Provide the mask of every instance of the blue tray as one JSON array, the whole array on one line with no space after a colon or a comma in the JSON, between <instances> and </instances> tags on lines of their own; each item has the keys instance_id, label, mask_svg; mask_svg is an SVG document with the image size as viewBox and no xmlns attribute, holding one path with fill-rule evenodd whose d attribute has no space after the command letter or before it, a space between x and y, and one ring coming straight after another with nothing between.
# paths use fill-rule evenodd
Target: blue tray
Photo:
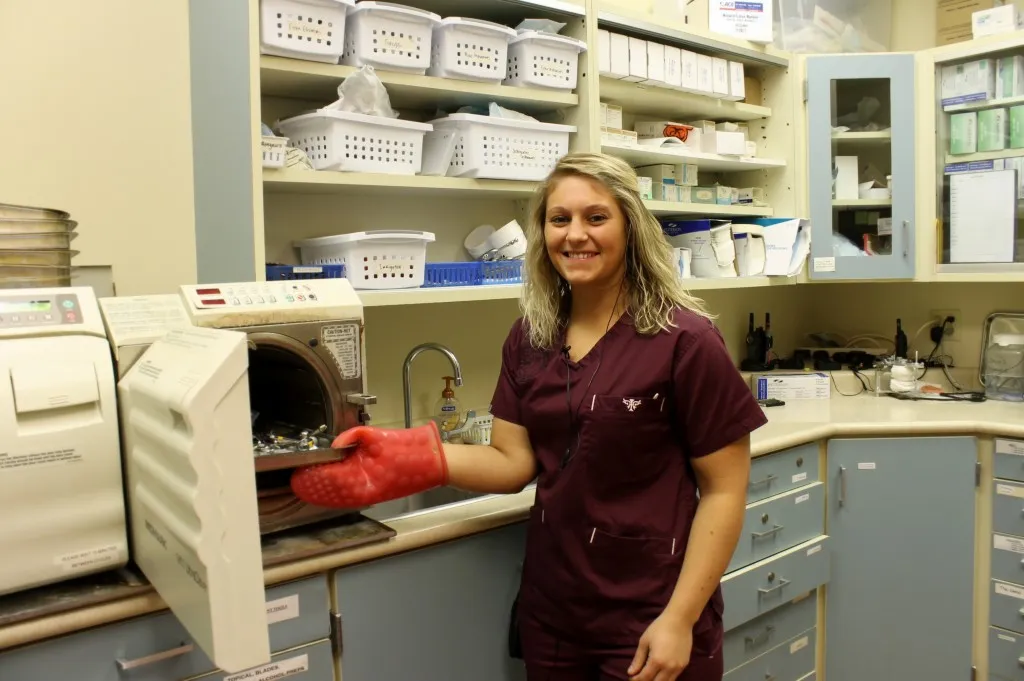
<instances>
[{"instance_id":1,"label":"blue tray","mask_svg":"<svg viewBox=\"0 0 1024 681\"><path fill-rule=\"evenodd\" d=\"M480 262L426 263L423 287L428 288L438 287L471 286L522 283L522 260L507 260L506 261Z\"/></svg>"},{"instance_id":2,"label":"blue tray","mask_svg":"<svg viewBox=\"0 0 1024 681\"><path fill-rule=\"evenodd\" d=\"M283 265L266 265L266 281L311 279L340 278L345 277L345 267L342 263L332 265L299 266Z\"/></svg>"}]
</instances>

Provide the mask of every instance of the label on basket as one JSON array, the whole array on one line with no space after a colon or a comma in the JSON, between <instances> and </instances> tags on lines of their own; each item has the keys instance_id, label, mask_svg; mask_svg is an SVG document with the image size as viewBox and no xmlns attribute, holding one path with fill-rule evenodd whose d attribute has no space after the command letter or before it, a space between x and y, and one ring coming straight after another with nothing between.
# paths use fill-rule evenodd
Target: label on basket
<instances>
[{"instance_id":1,"label":"label on basket","mask_svg":"<svg viewBox=\"0 0 1024 681\"><path fill-rule=\"evenodd\" d=\"M532 164L538 162L539 156L538 152L533 146L525 144L519 144L511 143L509 147L510 160L514 163L521 163Z\"/></svg>"},{"instance_id":2,"label":"label on basket","mask_svg":"<svg viewBox=\"0 0 1024 681\"><path fill-rule=\"evenodd\" d=\"M486 64L494 60L495 56L491 51L481 48L471 48L463 49L464 60L482 62Z\"/></svg>"},{"instance_id":3,"label":"label on basket","mask_svg":"<svg viewBox=\"0 0 1024 681\"><path fill-rule=\"evenodd\" d=\"M309 656L305 654L300 656L273 662L269 664L232 675L224 677L224 681L270 681L280 679L309 670Z\"/></svg>"},{"instance_id":4,"label":"label on basket","mask_svg":"<svg viewBox=\"0 0 1024 681\"><path fill-rule=\"evenodd\" d=\"M409 53L415 52L416 44L416 40L411 36L397 36L391 35L382 37L382 42L385 48L394 52Z\"/></svg>"},{"instance_id":5,"label":"label on basket","mask_svg":"<svg viewBox=\"0 0 1024 681\"><path fill-rule=\"evenodd\" d=\"M350 323L323 327L322 332L322 343L328 350L342 374L343 380L361 378L360 336L360 328L358 324Z\"/></svg>"},{"instance_id":6,"label":"label on basket","mask_svg":"<svg viewBox=\"0 0 1024 681\"><path fill-rule=\"evenodd\" d=\"M552 62L542 61L537 64L537 67L541 74L550 77L559 77L564 78L566 75L567 68L565 64L553 61Z\"/></svg>"},{"instance_id":7,"label":"label on basket","mask_svg":"<svg viewBox=\"0 0 1024 681\"><path fill-rule=\"evenodd\" d=\"M289 37L308 38L315 40L325 40L328 38L327 33L327 24L320 24L310 19L310 21L306 21L288 20L288 29Z\"/></svg>"}]
</instances>

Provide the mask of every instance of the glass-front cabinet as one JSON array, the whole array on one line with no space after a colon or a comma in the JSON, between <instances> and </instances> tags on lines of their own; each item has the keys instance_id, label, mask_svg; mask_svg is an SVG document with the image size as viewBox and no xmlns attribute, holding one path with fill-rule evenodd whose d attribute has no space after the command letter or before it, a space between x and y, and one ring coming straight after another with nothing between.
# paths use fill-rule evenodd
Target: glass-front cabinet
<instances>
[{"instance_id":1,"label":"glass-front cabinet","mask_svg":"<svg viewBox=\"0 0 1024 681\"><path fill-rule=\"evenodd\" d=\"M1024 202L1024 41L1019 32L932 51L934 71L935 170L935 278L953 280L1024 279L1024 229L1021 219Z\"/></svg>"},{"instance_id":2,"label":"glass-front cabinet","mask_svg":"<svg viewBox=\"0 0 1024 681\"><path fill-rule=\"evenodd\" d=\"M915 55L909 54L819 55L806 57L806 86L809 209L812 226L812 250L809 271L812 279L913 279L915 272Z\"/></svg>"}]
</instances>

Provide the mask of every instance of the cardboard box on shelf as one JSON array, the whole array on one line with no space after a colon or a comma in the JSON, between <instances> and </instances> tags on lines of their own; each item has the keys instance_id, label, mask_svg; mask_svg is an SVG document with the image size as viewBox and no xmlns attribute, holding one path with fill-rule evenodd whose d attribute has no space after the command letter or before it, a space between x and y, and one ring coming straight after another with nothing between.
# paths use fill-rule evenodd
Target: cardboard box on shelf
<instances>
[{"instance_id":1,"label":"cardboard box on shelf","mask_svg":"<svg viewBox=\"0 0 1024 681\"><path fill-rule=\"evenodd\" d=\"M630 60L629 37L620 34L610 33L610 54L611 58L610 67L611 71L609 75L614 78L619 79L626 79L630 74Z\"/></svg>"},{"instance_id":2,"label":"cardboard box on shelf","mask_svg":"<svg viewBox=\"0 0 1024 681\"><path fill-rule=\"evenodd\" d=\"M716 204L716 189L713 187L691 187L691 202L701 204Z\"/></svg>"},{"instance_id":3,"label":"cardboard box on shelf","mask_svg":"<svg viewBox=\"0 0 1024 681\"><path fill-rule=\"evenodd\" d=\"M1010 132L1010 147L1015 149L1024 148L1024 105L1020 105L1009 108Z\"/></svg>"},{"instance_id":4,"label":"cardboard box on shelf","mask_svg":"<svg viewBox=\"0 0 1024 681\"><path fill-rule=\"evenodd\" d=\"M725 132L714 130L704 133L702 148L704 152L723 155L742 156L746 155L747 148L743 133L739 132Z\"/></svg>"},{"instance_id":5,"label":"cardboard box on shelf","mask_svg":"<svg viewBox=\"0 0 1024 681\"><path fill-rule=\"evenodd\" d=\"M653 199L653 181L648 177L638 176L638 182L641 198L648 200Z\"/></svg>"},{"instance_id":6,"label":"cardboard box on shelf","mask_svg":"<svg viewBox=\"0 0 1024 681\"><path fill-rule=\"evenodd\" d=\"M730 85L729 62L725 59L714 57L712 60L712 81L713 95L717 98L727 99L730 94Z\"/></svg>"},{"instance_id":7,"label":"cardboard box on shelf","mask_svg":"<svg viewBox=\"0 0 1024 681\"><path fill-rule=\"evenodd\" d=\"M652 42L647 42L647 82L657 86L663 86L666 84L665 63L665 48L663 44Z\"/></svg>"},{"instance_id":8,"label":"cardboard box on shelf","mask_svg":"<svg viewBox=\"0 0 1024 681\"><path fill-rule=\"evenodd\" d=\"M602 102L600 108L602 126L614 129L623 129L622 107L614 104L609 104Z\"/></svg>"},{"instance_id":9,"label":"cardboard box on shelf","mask_svg":"<svg viewBox=\"0 0 1024 681\"><path fill-rule=\"evenodd\" d=\"M1000 58L997 65L996 98L1000 99L1020 96L1024 95L1024 56L1016 55Z\"/></svg>"},{"instance_id":10,"label":"cardboard box on shelf","mask_svg":"<svg viewBox=\"0 0 1024 681\"><path fill-rule=\"evenodd\" d=\"M763 103L761 83L755 78L746 74L743 79L744 83L744 101L749 104L759 106Z\"/></svg>"},{"instance_id":11,"label":"cardboard box on shelf","mask_svg":"<svg viewBox=\"0 0 1024 681\"><path fill-rule=\"evenodd\" d=\"M612 70L611 67L611 37L609 31L602 29L598 29L598 63L600 75L610 75Z\"/></svg>"},{"instance_id":12,"label":"cardboard box on shelf","mask_svg":"<svg viewBox=\"0 0 1024 681\"><path fill-rule=\"evenodd\" d=\"M664 46L665 56L664 62L665 78L665 84L670 88L677 89L682 87L682 52L680 48L671 46Z\"/></svg>"},{"instance_id":13,"label":"cardboard box on shelf","mask_svg":"<svg viewBox=\"0 0 1024 681\"><path fill-rule=\"evenodd\" d=\"M1007 4L1003 6L985 10L977 11L972 14L972 34L974 39L1016 31L1024 27L1024 18L1013 4Z\"/></svg>"},{"instance_id":14,"label":"cardboard box on shelf","mask_svg":"<svg viewBox=\"0 0 1024 681\"><path fill-rule=\"evenodd\" d=\"M729 92L727 98L732 101L742 101L745 97L745 86L744 65L740 62L728 61L729 83Z\"/></svg>"},{"instance_id":15,"label":"cardboard box on shelf","mask_svg":"<svg viewBox=\"0 0 1024 681\"><path fill-rule=\"evenodd\" d=\"M685 91L690 92L700 92L698 72L698 55L694 52L683 49L680 51L681 57L681 81L680 88Z\"/></svg>"},{"instance_id":16,"label":"cardboard box on shelf","mask_svg":"<svg viewBox=\"0 0 1024 681\"><path fill-rule=\"evenodd\" d=\"M958 155L976 153L978 148L978 140L977 129L978 125L977 112L966 112L950 115L950 143L949 154Z\"/></svg>"},{"instance_id":17,"label":"cardboard box on shelf","mask_svg":"<svg viewBox=\"0 0 1024 681\"><path fill-rule=\"evenodd\" d=\"M936 35L935 42L936 46L946 45L973 39L972 22L972 16L974 12L1002 6L1006 3L1002 0L938 0L936 7Z\"/></svg>"},{"instance_id":18,"label":"cardboard box on shelf","mask_svg":"<svg viewBox=\"0 0 1024 681\"><path fill-rule=\"evenodd\" d=\"M809 373L796 373L790 374L774 373L758 375L754 377L755 392L757 399L772 399L790 400L813 399L829 399L831 392L829 375L823 372Z\"/></svg>"},{"instance_id":19,"label":"cardboard box on shelf","mask_svg":"<svg viewBox=\"0 0 1024 681\"><path fill-rule=\"evenodd\" d=\"M632 82L641 82L647 80L647 41L637 38L629 37L629 72L625 80Z\"/></svg>"},{"instance_id":20,"label":"cardboard box on shelf","mask_svg":"<svg viewBox=\"0 0 1024 681\"><path fill-rule=\"evenodd\" d=\"M993 108L978 112L978 124L977 147L979 152L1001 151L1007 148L1009 133L1009 123L1006 108Z\"/></svg>"},{"instance_id":21,"label":"cardboard box on shelf","mask_svg":"<svg viewBox=\"0 0 1024 681\"><path fill-rule=\"evenodd\" d=\"M697 66L697 91L702 94L710 96L714 96L713 76L713 61L710 56L696 54Z\"/></svg>"},{"instance_id":22,"label":"cardboard box on shelf","mask_svg":"<svg viewBox=\"0 0 1024 681\"><path fill-rule=\"evenodd\" d=\"M601 132L601 143L615 145L636 145L638 137L635 131L625 130L607 127L602 127Z\"/></svg>"}]
</instances>

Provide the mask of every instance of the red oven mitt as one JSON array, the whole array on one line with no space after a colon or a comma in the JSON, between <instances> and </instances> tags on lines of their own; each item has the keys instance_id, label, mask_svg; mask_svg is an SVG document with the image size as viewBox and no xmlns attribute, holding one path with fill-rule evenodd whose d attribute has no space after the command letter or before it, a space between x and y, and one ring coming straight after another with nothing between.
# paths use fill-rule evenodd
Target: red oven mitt
<instances>
[{"instance_id":1,"label":"red oven mitt","mask_svg":"<svg viewBox=\"0 0 1024 681\"><path fill-rule=\"evenodd\" d=\"M313 505L330 508L360 508L407 496L447 484L448 469L439 432L434 422L410 429L384 429L366 426L352 428L339 435L331 445L337 449L356 444L348 457L342 461L305 467L296 470L291 476L291 489L300 500Z\"/></svg>"}]
</instances>

